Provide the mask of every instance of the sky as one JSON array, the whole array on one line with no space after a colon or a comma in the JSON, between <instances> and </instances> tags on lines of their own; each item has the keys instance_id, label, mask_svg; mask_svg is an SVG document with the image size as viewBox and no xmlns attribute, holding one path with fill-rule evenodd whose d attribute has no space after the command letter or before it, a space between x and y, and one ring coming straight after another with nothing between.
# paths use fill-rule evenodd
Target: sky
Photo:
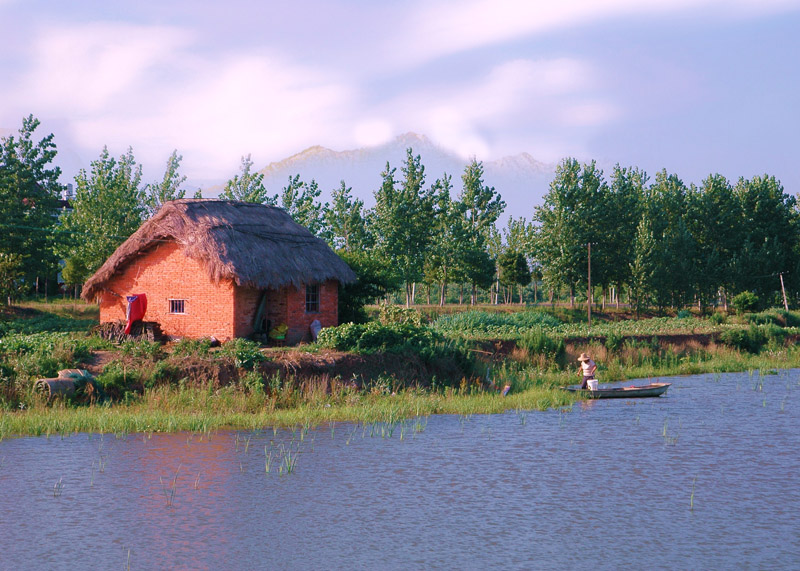
<instances>
[{"instance_id":1,"label":"sky","mask_svg":"<svg viewBox=\"0 0 800 571\"><path fill-rule=\"evenodd\" d=\"M104 146L116 157L131 147L148 183L160 180L173 148L183 156L181 170L195 187L223 182L238 173L242 155L250 154L257 169L316 145L342 150L380 144L409 131L425 135L450 152L487 161L523 152L550 164L568 156L607 165L638 166L652 175L664 168L692 184L715 172L734 180L766 173L781 179L788 194L800 193L800 0L384 0L312 0L276 1L139 0L135 2L0 0L0 134L16 131L29 113L42 121L38 135L54 134L65 183L99 156Z\"/></svg>"}]
</instances>

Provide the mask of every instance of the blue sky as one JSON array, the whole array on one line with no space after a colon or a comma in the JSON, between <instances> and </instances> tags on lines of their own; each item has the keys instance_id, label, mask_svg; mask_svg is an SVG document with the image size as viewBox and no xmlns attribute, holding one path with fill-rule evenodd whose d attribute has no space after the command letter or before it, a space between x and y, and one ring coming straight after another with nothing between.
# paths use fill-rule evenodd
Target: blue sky
<instances>
[{"instance_id":1,"label":"blue sky","mask_svg":"<svg viewBox=\"0 0 800 571\"><path fill-rule=\"evenodd\" d=\"M23 116L33 113L55 137L67 181L97 157L105 144L115 156L132 147L148 181L160 179L169 153L176 148L184 157L182 169L194 185L226 180L238 172L241 156L249 153L259 168L317 144L340 150L381 143L408 130L424 134L446 149L486 161L525 151L546 163L568 157L642 167L652 175L663 167L691 183L718 172L732 179L766 173L779 177L790 195L800 192L799 152L800 114L800 0L563 0L556 2L493 0L370 2L363 0L273 2L145 1L136 2L0 0L0 128L17 130Z\"/></svg>"}]
</instances>

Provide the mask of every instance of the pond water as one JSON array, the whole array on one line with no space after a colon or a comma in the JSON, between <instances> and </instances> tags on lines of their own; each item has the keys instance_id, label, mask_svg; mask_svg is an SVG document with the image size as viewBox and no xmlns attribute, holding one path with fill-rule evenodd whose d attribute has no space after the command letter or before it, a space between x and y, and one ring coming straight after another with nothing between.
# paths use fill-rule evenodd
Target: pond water
<instances>
[{"instance_id":1,"label":"pond water","mask_svg":"<svg viewBox=\"0 0 800 571\"><path fill-rule=\"evenodd\" d=\"M570 411L519 412L473 417L444 416L416 419L397 425L334 425L307 431L220 432L209 434L99 435L6 439L0 443L0 569L268 569L577 568L798 568L800 559L800 370L761 376L759 372L674 378L666 396L657 399L603 400L577 405Z\"/></svg>"}]
</instances>

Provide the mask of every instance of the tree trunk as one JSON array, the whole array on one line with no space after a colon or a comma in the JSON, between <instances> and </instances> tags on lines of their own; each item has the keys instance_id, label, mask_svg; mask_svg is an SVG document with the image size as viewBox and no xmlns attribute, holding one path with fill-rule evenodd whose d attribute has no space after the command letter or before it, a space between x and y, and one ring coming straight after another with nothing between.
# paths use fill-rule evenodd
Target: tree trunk
<instances>
[{"instance_id":1,"label":"tree trunk","mask_svg":"<svg viewBox=\"0 0 800 571\"><path fill-rule=\"evenodd\" d=\"M570 294L569 292L570 298L570 308L574 310L575 305L574 286L570 286Z\"/></svg>"},{"instance_id":2,"label":"tree trunk","mask_svg":"<svg viewBox=\"0 0 800 571\"><path fill-rule=\"evenodd\" d=\"M476 284L472 284L471 299L471 305L473 306L476 304L477 300L477 288Z\"/></svg>"},{"instance_id":3,"label":"tree trunk","mask_svg":"<svg viewBox=\"0 0 800 571\"><path fill-rule=\"evenodd\" d=\"M519 301L520 305L523 305L524 304L523 300L524 286L520 285L519 294Z\"/></svg>"},{"instance_id":4,"label":"tree trunk","mask_svg":"<svg viewBox=\"0 0 800 571\"><path fill-rule=\"evenodd\" d=\"M459 297L459 305L463 305L464 288L464 284L462 283L460 284Z\"/></svg>"},{"instance_id":5,"label":"tree trunk","mask_svg":"<svg viewBox=\"0 0 800 571\"><path fill-rule=\"evenodd\" d=\"M431 305L431 285L429 284L427 284L427 305Z\"/></svg>"},{"instance_id":6,"label":"tree trunk","mask_svg":"<svg viewBox=\"0 0 800 571\"><path fill-rule=\"evenodd\" d=\"M447 287L445 282L442 282L440 286L440 297L439 304L441 308L445 305L446 293L446 287Z\"/></svg>"},{"instance_id":7,"label":"tree trunk","mask_svg":"<svg viewBox=\"0 0 800 571\"><path fill-rule=\"evenodd\" d=\"M538 293L537 282L535 279L533 283L534 287L534 305L538 305Z\"/></svg>"}]
</instances>

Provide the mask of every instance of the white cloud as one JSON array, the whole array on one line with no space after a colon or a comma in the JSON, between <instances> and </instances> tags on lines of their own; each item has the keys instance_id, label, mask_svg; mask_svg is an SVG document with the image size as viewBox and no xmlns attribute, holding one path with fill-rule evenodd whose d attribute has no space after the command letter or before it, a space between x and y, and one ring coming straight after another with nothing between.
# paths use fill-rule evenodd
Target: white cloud
<instances>
[{"instance_id":1,"label":"white cloud","mask_svg":"<svg viewBox=\"0 0 800 571\"><path fill-rule=\"evenodd\" d=\"M234 175L241 155L252 152L254 159L268 160L318 142L349 136L353 129L346 121L352 114L354 90L328 72L296 64L274 53L204 53L189 33L175 28L135 26L115 23L94 24L43 30L34 41L32 63L13 91L0 94L0 107L36 110L36 115L67 116L71 124L71 138L84 149L92 149L90 158L96 157L105 144L114 155L133 145L136 158L148 168L150 162L159 170L173 148L185 155L184 170L192 169L198 177L219 177L220 171Z\"/></svg>"},{"instance_id":2,"label":"white cloud","mask_svg":"<svg viewBox=\"0 0 800 571\"><path fill-rule=\"evenodd\" d=\"M353 133L356 144L363 147L380 145L390 140L394 134L392 125L390 121L384 119L374 118L376 119L367 118L358 121L355 126Z\"/></svg>"},{"instance_id":3,"label":"white cloud","mask_svg":"<svg viewBox=\"0 0 800 571\"><path fill-rule=\"evenodd\" d=\"M188 35L174 28L137 26L117 23L94 23L75 27L56 27L44 29L36 40L31 72L23 80L20 91L34 105L40 105L67 113L89 113L113 106L119 99L145 88L145 76L161 65L174 66L174 55L187 44Z\"/></svg>"},{"instance_id":4,"label":"white cloud","mask_svg":"<svg viewBox=\"0 0 800 571\"><path fill-rule=\"evenodd\" d=\"M421 0L414 9L408 11L407 21L395 28L403 38L392 37L387 40L387 53L397 53L397 64L410 65L477 48L514 40L519 38L626 16L655 16L712 10L722 18L750 17L797 9L800 5L800 0L673 0L516 0ZM395 45L404 45L404 50L393 50Z\"/></svg>"},{"instance_id":5,"label":"white cloud","mask_svg":"<svg viewBox=\"0 0 800 571\"><path fill-rule=\"evenodd\" d=\"M473 155L495 159L502 152L518 152L527 148L519 134L524 132L528 140L533 141L546 134L582 127L595 128L616 119L622 112L605 97L602 79L588 62L572 58L555 58L534 60L516 60L500 64L481 77L463 77L458 81L406 91L380 107L379 111L407 128L427 134L439 144L465 157ZM508 149L511 142L522 145L515 149Z\"/></svg>"}]
</instances>

